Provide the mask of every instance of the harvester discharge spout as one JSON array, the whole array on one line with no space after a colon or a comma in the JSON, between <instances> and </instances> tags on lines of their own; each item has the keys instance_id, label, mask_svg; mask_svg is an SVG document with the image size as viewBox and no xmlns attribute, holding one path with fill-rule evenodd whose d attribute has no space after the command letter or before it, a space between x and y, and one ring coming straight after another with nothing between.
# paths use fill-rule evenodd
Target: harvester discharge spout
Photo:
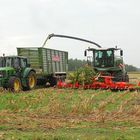
<instances>
[{"instance_id":1,"label":"harvester discharge spout","mask_svg":"<svg viewBox=\"0 0 140 140\"><path fill-rule=\"evenodd\" d=\"M85 39L77 37L64 35L55 34L51 33L53 34L49 34L44 42L42 46L43 47L46 45L47 41L53 37L56 37L65 38L77 40L89 43L94 45L98 47L98 48L102 48L101 45L98 44L92 41Z\"/></svg>"}]
</instances>

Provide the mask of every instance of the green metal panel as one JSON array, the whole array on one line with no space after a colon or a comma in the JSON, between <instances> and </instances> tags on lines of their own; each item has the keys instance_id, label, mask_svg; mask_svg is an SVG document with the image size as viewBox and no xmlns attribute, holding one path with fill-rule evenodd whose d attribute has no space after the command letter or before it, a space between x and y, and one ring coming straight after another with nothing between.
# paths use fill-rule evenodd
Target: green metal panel
<instances>
[{"instance_id":1,"label":"green metal panel","mask_svg":"<svg viewBox=\"0 0 140 140\"><path fill-rule=\"evenodd\" d=\"M27 57L28 61L28 62L31 66L33 68L39 73L43 72L42 71L42 67L41 56L39 51L38 48L17 48L18 54L19 56L23 56Z\"/></svg>"},{"instance_id":2,"label":"green metal panel","mask_svg":"<svg viewBox=\"0 0 140 140\"><path fill-rule=\"evenodd\" d=\"M18 54L20 56L24 56L28 58L29 63L30 63L32 68L33 68L38 72L36 73L49 74L63 72L67 72L68 68L68 52L57 50L50 49L46 48L34 48L30 47L28 48L17 48Z\"/></svg>"}]
</instances>

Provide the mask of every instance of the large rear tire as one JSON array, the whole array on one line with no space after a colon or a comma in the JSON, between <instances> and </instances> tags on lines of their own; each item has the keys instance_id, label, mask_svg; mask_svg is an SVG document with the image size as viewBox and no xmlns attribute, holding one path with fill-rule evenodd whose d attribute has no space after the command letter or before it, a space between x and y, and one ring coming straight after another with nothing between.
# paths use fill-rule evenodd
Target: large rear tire
<instances>
[{"instance_id":1,"label":"large rear tire","mask_svg":"<svg viewBox=\"0 0 140 140\"><path fill-rule=\"evenodd\" d=\"M129 77L127 73L125 75L125 82L129 82Z\"/></svg>"},{"instance_id":2,"label":"large rear tire","mask_svg":"<svg viewBox=\"0 0 140 140\"><path fill-rule=\"evenodd\" d=\"M36 86L37 81L36 74L36 73L32 71L28 74L26 84L27 86L23 88L26 90L31 90L35 88Z\"/></svg>"},{"instance_id":3,"label":"large rear tire","mask_svg":"<svg viewBox=\"0 0 140 140\"><path fill-rule=\"evenodd\" d=\"M21 89L21 80L17 77L13 76L15 77L11 77L9 80L8 84L8 88L13 92L19 92Z\"/></svg>"}]
</instances>

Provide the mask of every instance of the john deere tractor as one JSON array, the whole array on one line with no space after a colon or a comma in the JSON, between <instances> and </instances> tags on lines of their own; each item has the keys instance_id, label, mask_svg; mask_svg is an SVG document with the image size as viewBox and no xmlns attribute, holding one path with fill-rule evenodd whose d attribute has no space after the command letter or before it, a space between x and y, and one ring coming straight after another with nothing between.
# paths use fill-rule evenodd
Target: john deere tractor
<instances>
[{"instance_id":1,"label":"john deere tractor","mask_svg":"<svg viewBox=\"0 0 140 140\"><path fill-rule=\"evenodd\" d=\"M34 69L30 68L30 66L27 62L27 58L23 57L15 56L2 56L4 57L0 57L0 87L2 87L6 89L9 89L14 92L18 92L22 89L25 90L29 90L33 89L36 85L36 73Z\"/></svg>"}]
</instances>

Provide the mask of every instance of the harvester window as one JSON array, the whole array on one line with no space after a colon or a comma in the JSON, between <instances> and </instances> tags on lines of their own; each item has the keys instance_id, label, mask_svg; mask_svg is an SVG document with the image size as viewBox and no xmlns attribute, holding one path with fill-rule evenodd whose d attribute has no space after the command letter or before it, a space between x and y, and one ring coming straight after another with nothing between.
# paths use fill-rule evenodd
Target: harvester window
<instances>
[{"instance_id":1,"label":"harvester window","mask_svg":"<svg viewBox=\"0 0 140 140\"><path fill-rule=\"evenodd\" d=\"M103 56L103 52L102 51L98 51L98 53L96 54L98 58L102 58Z\"/></svg>"},{"instance_id":2,"label":"harvester window","mask_svg":"<svg viewBox=\"0 0 140 140\"><path fill-rule=\"evenodd\" d=\"M107 53L106 64L108 67L112 67L113 65L114 60L113 57L114 59L113 52L112 50L108 50Z\"/></svg>"},{"instance_id":3,"label":"harvester window","mask_svg":"<svg viewBox=\"0 0 140 140\"><path fill-rule=\"evenodd\" d=\"M102 68L107 67L112 67L113 65L113 59L114 61L113 56L114 58L113 53L113 51L111 50L98 50L96 51L95 52L95 67L104 67Z\"/></svg>"},{"instance_id":4,"label":"harvester window","mask_svg":"<svg viewBox=\"0 0 140 140\"><path fill-rule=\"evenodd\" d=\"M110 57L113 55L113 52L110 50L107 51L107 56Z\"/></svg>"},{"instance_id":5,"label":"harvester window","mask_svg":"<svg viewBox=\"0 0 140 140\"><path fill-rule=\"evenodd\" d=\"M103 52L101 51L96 51L95 54L95 66L101 66L102 65L103 57Z\"/></svg>"}]
</instances>

